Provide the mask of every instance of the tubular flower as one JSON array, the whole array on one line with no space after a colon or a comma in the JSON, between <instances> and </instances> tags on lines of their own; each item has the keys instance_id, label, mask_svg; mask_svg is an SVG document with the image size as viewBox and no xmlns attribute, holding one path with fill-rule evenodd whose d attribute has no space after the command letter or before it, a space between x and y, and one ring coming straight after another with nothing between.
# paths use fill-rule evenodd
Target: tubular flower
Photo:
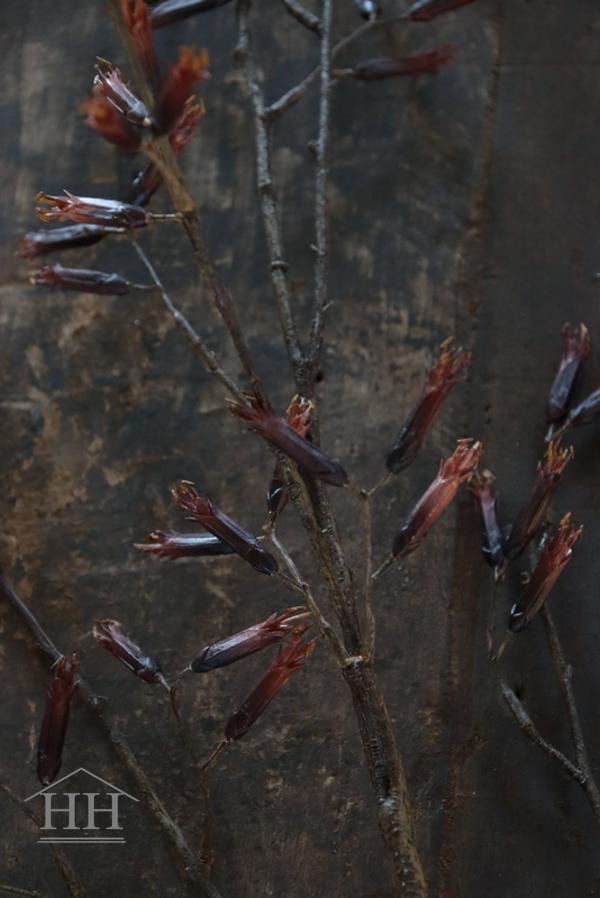
<instances>
[{"instance_id":1,"label":"tubular flower","mask_svg":"<svg viewBox=\"0 0 600 898\"><path fill-rule=\"evenodd\" d=\"M392 553L394 557L405 556L413 552L426 536L430 529L456 495L461 484L471 475L478 465L483 445L479 442L472 443L471 439L463 439L458 441L456 449L450 458L442 462L437 476L415 506L393 542Z\"/></svg>"},{"instance_id":2,"label":"tubular flower","mask_svg":"<svg viewBox=\"0 0 600 898\"><path fill-rule=\"evenodd\" d=\"M148 221L147 213L141 207L113 200L77 196L65 191L65 197L50 195L41 192L36 195L35 199L51 208L39 207L35 210L39 218L45 221L72 221L85 224L109 225L119 228L135 228L147 225Z\"/></svg>"},{"instance_id":3,"label":"tubular flower","mask_svg":"<svg viewBox=\"0 0 600 898\"><path fill-rule=\"evenodd\" d=\"M289 494L282 465L277 461L275 465L271 481L267 493L267 508L272 521L284 510L289 498ZM312 412L314 407L312 402L297 395L292 400L287 411L287 422L291 428L303 438L308 438L310 429Z\"/></svg>"},{"instance_id":4,"label":"tubular flower","mask_svg":"<svg viewBox=\"0 0 600 898\"><path fill-rule=\"evenodd\" d=\"M179 61L171 67L163 84L157 101L156 114L156 122L159 133L168 133L174 127L184 110L187 102L190 98L196 81L209 79L210 75L206 69L208 62L208 53L204 49L195 54L193 49L186 47L181 47Z\"/></svg>"},{"instance_id":5,"label":"tubular flower","mask_svg":"<svg viewBox=\"0 0 600 898\"><path fill-rule=\"evenodd\" d=\"M441 343L438 363L428 371L421 395L405 420L399 435L386 458L386 466L391 473L399 473L414 461L441 407L464 369L470 364L471 354L459 348L454 348L452 337Z\"/></svg>"},{"instance_id":6,"label":"tubular flower","mask_svg":"<svg viewBox=\"0 0 600 898\"><path fill-rule=\"evenodd\" d=\"M160 85L160 68L152 32L152 27L150 23L150 11L144 0L121 0L121 9L123 18L132 38L136 53L151 86L156 93Z\"/></svg>"},{"instance_id":7,"label":"tubular flower","mask_svg":"<svg viewBox=\"0 0 600 898\"><path fill-rule=\"evenodd\" d=\"M281 640L290 634L302 634L306 629L304 622L310 615L304 606L290 607L280 614L273 614L264 621L232 635L206 647L197 658L191 662L190 669L197 673L204 673L228 665L253 654Z\"/></svg>"},{"instance_id":8,"label":"tubular flower","mask_svg":"<svg viewBox=\"0 0 600 898\"><path fill-rule=\"evenodd\" d=\"M77 688L76 676L79 665L78 656L74 654L70 657L61 656L54 665L54 676L48 691L48 698L38 743L37 758L37 775L42 785L48 785L55 779L61 767L63 749L69 718L70 701Z\"/></svg>"},{"instance_id":9,"label":"tubular flower","mask_svg":"<svg viewBox=\"0 0 600 898\"><path fill-rule=\"evenodd\" d=\"M536 479L527 501L518 514L505 545L505 556L512 561L520 555L538 531L542 525L560 481L561 475L566 465L574 456L573 446L564 450L560 448L558 439L549 443L543 461L538 463Z\"/></svg>"},{"instance_id":10,"label":"tubular flower","mask_svg":"<svg viewBox=\"0 0 600 898\"><path fill-rule=\"evenodd\" d=\"M282 646L272 666L235 714L229 720L225 729L225 743L229 743L238 739L245 735L256 721L263 713L269 704L294 673L302 668L305 660L315 648L315 639L305 642L301 636L296 636L286 646Z\"/></svg>"},{"instance_id":11,"label":"tubular flower","mask_svg":"<svg viewBox=\"0 0 600 898\"><path fill-rule=\"evenodd\" d=\"M565 415L568 402L580 365L587 359L591 350L591 345L588 330L582 322L575 328L568 322L563 326L562 333L564 344L564 349L556 376L551 387L547 409L547 419L550 424L561 420Z\"/></svg>"},{"instance_id":12,"label":"tubular flower","mask_svg":"<svg viewBox=\"0 0 600 898\"><path fill-rule=\"evenodd\" d=\"M174 154L178 155L193 136L196 126L205 113L205 107L203 101L195 102L195 98L191 97L186 104L184 110L169 134L169 141ZM137 174L133 181L128 200L137 205L145 206L162 183L162 176L156 166L152 163L148 163L142 171Z\"/></svg>"},{"instance_id":13,"label":"tubular flower","mask_svg":"<svg viewBox=\"0 0 600 898\"><path fill-rule=\"evenodd\" d=\"M45 285L56 289L71 290L84 293L88 293L112 295L122 295L128 293L132 287L132 283L115 273L108 273L94 270L66 268L57 264L42 267L31 272L30 277L30 282L35 285Z\"/></svg>"},{"instance_id":14,"label":"tubular flower","mask_svg":"<svg viewBox=\"0 0 600 898\"><path fill-rule=\"evenodd\" d=\"M160 558L177 559L183 557L218 556L231 554L235 551L219 538L211 534L185 533L154 531L148 535L149 543L134 544L135 548L155 555Z\"/></svg>"},{"instance_id":15,"label":"tubular flower","mask_svg":"<svg viewBox=\"0 0 600 898\"><path fill-rule=\"evenodd\" d=\"M81 104L80 111L85 116L84 123L96 131L109 142L115 144L125 153L134 153L138 151L141 141L140 135L134 131L123 116L109 100L99 94L85 99Z\"/></svg>"},{"instance_id":16,"label":"tubular flower","mask_svg":"<svg viewBox=\"0 0 600 898\"><path fill-rule=\"evenodd\" d=\"M131 90L124 80L119 69L112 66L105 70L98 66L94 80L94 93L108 101L129 123L139 127L149 127L151 123L150 115L146 106Z\"/></svg>"},{"instance_id":17,"label":"tubular flower","mask_svg":"<svg viewBox=\"0 0 600 898\"><path fill-rule=\"evenodd\" d=\"M438 16L457 9L476 1L474 0L417 0L409 9L407 13L408 18L413 21L424 22L432 20Z\"/></svg>"},{"instance_id":18,"label":"tubular flower","mask_svg":"<svg viewBox=\"0 0 600 898\"><path fill-rule=\"evenodd\" d=\"M344 486L350 481L343 467L302 436L283 418L276 416L272 408L260 404L254 397L247 395L249 406L243 406L233 402L229 403L230 412L235 416L249 423L249 429L257 433L273 446L287 455L300 469L317 477L326 483L336 486Z\"/></svg>"},{"instance_id":19,"label":"tubular flower","mask_svg":"<svg viewBox=\"0 0 600 898\"><path fill-rule=\"evenodd\" d=\"M32 259L57 251L92 245L100 241L110 233L125 233L124 229L116 228L108 228L95 225L74 225L50 229L43 229L27 232L20 241L20 255Z\"/></svg>"},{"instance_id":20,"label":"tubular flower","mask_svg":"<svg viewBox=\"0 0 600 898\"><path fill-rule=\"evenodd\" d=\"M151 24L153 28L160 28L178 20L184 19L195 14L209 11L224 5L231 0L164 0L154 5L151 10L150 15Z\"/></svg>"},{"instance_id":21,"label":"tubular flower","mask_svg":"<svg viewBox=\"0 0 600 898\"><path fill-rule=\"evenodd\" d=\"M93 635L100 645L113 655L126 667L147 683L159 683L169 689L168 685L163 675L159 662L152 657L145 654L140 647L121 631L121 624L117 621L108 619L94 621L93 628Z\"/></svg>"},{"instance_id":22,"label":"tubular flower","mask_svg":"<svg viewBox=\"0 0 600 898\"><path fill-rule=\"evenodd\" d=\"M490 471L486 470L481 473L475 471L469 480L469 489L475 498L480 509L484 528L484 544L482 548L482 552L487 561L494 569L496 580L501 575L505 562L503 547L504 540L498 520L497 497L492 485L495 478Z\"/></svg>"},{"instance_id":23,"label":"tubular flower","mask_svg":"<svg viewBox=\"0 0 600 898\"><path fill-rule=\"evenodd\" d=\"M577 427L589 423L597 417L600 413L600 388L590 394L569 412L561 430L565 430L571 427Z\"/></svg>"},{"instance_id":24,"label":"tubular flower","mask_svg":"<svg viewBox=\"0 0 600 898\"><path fill-rule=\"evenodd\" d=\"M188 519L200 523L204 528L230 546L234 552L242 557L258 571L270 575L276 573L278 569L277 561L268 551L263 548L256 538L243 529L206 497L198 494L193 484L187 481L182 481L171 490L173 497L177 503L188 515Z\"/></svg>"},{"instance_id":25,"label":"tubular flower","mask_svg":"<svg viewBox=\"0 0 600 898\"><path fill-rule=\"evenodd\" d=\"M448 66L453 62L455 55L455 47L451 44L444 44L428 52L398 58L386 57L371 59L361 62L350 68L332 70L335 78L351 78L368 81L385 79L406 76L414 76L424 74L436 74L443 68Z\"/></svg>"},{"instance_id":26,"label":"tubular flower","mask_svg":"<svg viewBox=\"0 0 600 898\"><path fill-rule=\"evenodd\" d=\"M524 629L534 616L539 612L561 574L571 560L573 546L581 538L583 527L575 528L571 523L571 515L567 514L561 521L557 533L547 544L519 600L511 609L509 617L509 629L513 632L518 632Z\"/></svg>"}]
</instances>

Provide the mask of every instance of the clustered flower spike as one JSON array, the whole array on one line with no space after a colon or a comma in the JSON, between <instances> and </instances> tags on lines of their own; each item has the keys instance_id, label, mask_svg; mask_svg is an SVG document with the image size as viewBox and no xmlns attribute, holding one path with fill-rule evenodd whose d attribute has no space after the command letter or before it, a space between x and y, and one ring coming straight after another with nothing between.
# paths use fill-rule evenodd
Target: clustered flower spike
<instances>
[{"instance_id":1,"label":"clustered flower spike","mask_svg":"<svg viewBox=\"0 0 600 898\"><path fill-rule=\"evenodd\" d=\"M303 605L286 609L282 614L272 614L265 621L245 629L217 642L205 647L199 656L190 663L189 669L196 673L205 673L228 665L262 650L269 646L282 641L286 636L303 634L307 628L306 621L310 614Z\"/></svg>"},{"instance_id":2,"label":"clustered flower spike","mask_svg":"<svg viewBox=\"0 0 600 898\"><path fill-rule=\"evenodd\" d=\"M542 526L559 483L564 468L574 456L573 446L561 450L558 439L549 443L543 460L538 463L536 478L528 499L519 512L517 516L505 545L505 554L508 559L513 560L521 554Z\"/></svg>"},{"instance_id":3,"label":"clustered flower spike","mask_svg":"<svg viewBox=\"0 0 600 898\"><path fill-rule=\"evenodd\" d=\"M471 362L470 353L454 347L452 338L447 338L441 345L437 364L428 371L421 395L407 417L393 446L386 458L386 465L389 471L397 474L410 465L416 457L443 404L462 373Z\"/></svg>"},{"instance_id":4,"label":"clustered flower spike","mask_svg":"<svg viewBox=\"0 0 600 898\"><path fill-rule=\"evenodd\" d=\"M540 611L559 577L571 560L573 547L580 538L583 531L582 527L575 528L571 522L571 515L567 514L561 521L557 533L546 545L534 570L519 600L511 609L509 617L509 629L513 632L519 632L525 628L536 614Z\"/></svg>"},{"instance_id":5,"label":"clustered flower spike","mask_svg":"<svg viewBox=\"0 0 600 898\"><path fill-rule=\"evenodd\" d=\"M251 431L257 433L273 446L285 454L297 465L299 469L315 476L324 482L336 486L346 486L349 482L348 474L338 462L332 459L298 432L284 418L277 416L271 407L262 404L252 396L246 395L249 405L243 405L230 401L229 408L233 415L247 422Z\"/></svg>"},{"instance_id":6,"label":"clustered flower spike","mask_svg":"<svg viewBox=\"0 0 600 898\"><path fill-rule=\"evenodd\" d=\"M138 228L148 224L148 213L142 208L138 206L113 200L88 197L80 197L72 194L65 190L65 196L55 196L41 192L36 195L36 200L44 204L36 208L36 213L41 220L48 221L72 221L84 224L106 225L121 228Z\"/></svg>"},{"instance_id":7,"label":"clustered flower spike","mask_svg":"<svg viewBox=\"0 0 600 898\"><path fill-rule=\"evenodd\" d=\"M411 76L426 74L435 74L452 63L455 56L455 47L451 44L444 44L430 51L411 55L406 57L382 57L363 61L349 68L341 69L334 69L332 73L335 78L350 78L368 81L380 80L398 77Z\"/></svg>"},{"instance_id":8,"label":"clustered flower spike","mask_svg":"<svg viewBox=\"0 0 600 898\"><path fill-rule=\"evenodd\" d=\"M573 386L580 366L590 354L591 346L588 330L582 322L575 328L568 321L563 327L562 332L564 348L559 367L550 391L547 410L547 419L549 423L556 423L564 417Z\"/></svg>"},{"instance_id":9,"label":"clustered flower spike","mask_svg":"<svg viewBox=\"0 0 600 898\"><path fill-rule=\"evenodd\" d=\"M61 656L54 665L54 675L48 691L48 698L38 743L37 756L37 772L39 780L44 786L53 782L60 770L62 763L62 755L69 717L70 701L77 688L76 676L79 665L77 655Z\"/></svg>"},{"instance_id":10,"label":"clustered flower spike","mask_svg":"<svg viewBox=\"0 0 600 898\"><path fill-rule=\"evenodd\" d=\"M230 546L235 553L239 555L261 573L271 575L277 572L278 566L276 559L263 547L257 539L242 528L217 507L212 501L205 496L199 495L192 483L188 481L182 481L171 490L173 497L177 503L188 515L188 519L200 523L204 528Z\"/></svg>"},{"instance_id":11,"label":"clustered flower spike","mask_svg":"<svg viewBox=\"0 0 600 898\"><path fill-rule=\"evenodd\" d=\"M456 495L461 484L465 482L478 466L482 451L482 444L468 439L458 440L457 446L451 457L441 463L438 475L417 503L394 540L392 551L393 557L403 557L413 552L426 536L433 525Z\"/></svg>"},{"instance_id":12,"label":"clustered flower spike","mask_svg":"<svg viewBox=\"0 0 600 898\"><path fill-rule=\"evenodd\" d=\"M141 648L122 632L122 625L117 621L111 619L95 620L93 627L93 635L100 645L112 654L126 667L147 683L159 683L168 689L169 687L165 679L158 661L144 652Z\"/></svg>"},{"instance_id":13,"label":"clustered flower spike","mask_svg":"<svg viewBox=\"0 0 600 898\"><path fill-rule=\"evenodd\" d=\"M501 528L498 520L497 497L492 485L495 479L490 471L485 470L481 472L475 471L468 481L469 488L476 500L480 510L484 527L484 544L482 548L483 555L494 570L496 580L500 579L504 570L506 563L503 546L504 540Z\"/></svg>"}]
</instances>

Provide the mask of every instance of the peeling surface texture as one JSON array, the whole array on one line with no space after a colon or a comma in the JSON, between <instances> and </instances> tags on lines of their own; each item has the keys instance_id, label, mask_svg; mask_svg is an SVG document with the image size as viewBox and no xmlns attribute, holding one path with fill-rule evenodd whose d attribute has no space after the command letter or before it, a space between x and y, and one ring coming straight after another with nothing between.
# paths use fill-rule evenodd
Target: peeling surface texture
<instances>
[{"instance_id":1,"label":"peeling surface texture","mask_svg":"<svg viewBox=\"0 0 600 898\"><path fill-rule=\"evenodd\" d=\"M376 564L384 559L398 524L461 436L482 439L507 521L529 487L543 438L545 402L557 361L563 321L586 321L593 339L600 333L598 205L600 16L596 0L537 0L512 4L484 0L429 24L373 31L339 58L341 63L424 50L448 41L458 44L456 63L435 77L337 85L333 92L331 211L331 286L320 398L323 446L363 485L373 484L384 472L383 458L415 397L438 343L450 334L474 353L469 382L456 388L415 464L375 500ZM77 106L89 90L95 55L123 62L102 3L6 0L1 11L3 200L0 210L0 410L0 563L62 651L79 651L87 679L109 704L153 783L194 846L202 846L203 796L170 719L166 696L136 680L92 643L93 618L115 618L173 675L205 646L297 601L280 582L256 574L236 557L157 563L131 547L152 529L183 528L167 490L179 478L190 479L249 530L260 530L273 457L225 411L221 388L207 377L154 296L96 297L32 289L14 247L19 235L34 225L32 196L39 190L110 196L121 194L135 166L82 125ZM522 898L530 896L600 895L599 833L582 791L520 735L497 695L499 674L525 689L524 699L541 732L568 751L568 727L540 620L534 622L496 667L489 663L485 640L492 602L500 625L516 589L517 573L495 595L481 549L478 513L466 492L427 537L427 544L377 586L378 667L405 760L420 846L435 898ZM391 870L379 837L350 697L322 646L255 726L209 773L214 809L214 880L224 898L393 898ZM212 79L203 90L208 112L181 161L205 217L213 254L237 304L257 362L281 412L294 394L274 305L255 186L252 112L230 61L235 38L233 3L159 32L162 58L173 58L180 43L210 48ZM586 529L577 557L550 600L577 692L593 763L600 737L598 647L598 456L593 425L575 435L577 455L556 503ZM294 299L306 332L312 296L313 162L306 143L315 138L315 89L274 127L273 160ZM71 847L68 855L93 898L112 895L179 898L187 893L169 845L142 804L127 807L125 847ZM3 726L2 781L23 797L35 792L35 746L48 671L15 613L0 604ZM319 43L276 3L256 5L250 21L267 102L275 99L316 64ZM229 343L210 313L179 228L157 224L142 238L172 296L230 370L239 371ZM181 700L199 757L210 754L227 719L268 664L260 655L187 683ZM67 894L49 853L26 818L0 798L3 881L58 898ZM84 766L128 791L133 786L90 715L75 700L62 771ZM66 264L119 271L137 281L145 276L128 245L106 242L60 259ZM280 533L303 573L310 577L314 559L290 507ZM335 495L344 540L360 556L362 538L352 497ZM354 4L338 0L334 33L341 36L359 24ZM600 370L593 353L576 388L581 395L597 386ZM162 190L153 209L169 210Z\"/></svg>"}]
</instances>

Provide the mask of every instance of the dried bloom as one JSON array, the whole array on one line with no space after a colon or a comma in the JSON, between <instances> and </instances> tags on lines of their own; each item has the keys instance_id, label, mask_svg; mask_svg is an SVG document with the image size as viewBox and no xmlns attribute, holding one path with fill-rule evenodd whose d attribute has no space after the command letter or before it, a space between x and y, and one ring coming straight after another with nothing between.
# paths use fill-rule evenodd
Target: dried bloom
<instances>
[{"instance_id":1,"label":"dried bloom","mask_svg":"<svg viewBox=\"0 0 600 898\"><path fill-rule=\"evenodd\" d=\"M417 21L422 22L429 21L438 16L474 2L474 0L418 0L408 9L407 16L413 21Z\"/></svg>"},{"instance_id":2,"label":"dried bloom","mask_svg":"<svg viewBox=\"0 0 600 898\"><path fill-rule=\"evenodd\" d=\"M471 354L454 347L452 338L448 338L441 344L438 363L428 371L425 384L421 395L405 420L399 435L386 458L386 466L390 472L399 473L413 462L441 407L464 369L470 364Z\"/></svg>"},{"instance_id":3,"label":"dried bloom","mask_svg":"<svg viewBox=\"0 0 600 898\"><path fill-rule=\"evenodd\" d=\"M119 228L135 228L147 225L148 221L148 214L141 207L113 200L77 196L65 191L65 196L59 196L49 195L42 192L38 193L34 199L47 205L51 208L37 207L36 212L39 218L45 221L71 221L87 224L107 225Z\"/></svg>"},{"instance_id":4,"label":"dried bloom","mask_svg":"<svg viewBox=\"0 0 600 898\"><path fill-rule=\"evenodd\" d=\"M340 69L333 69L333 75L337 78L351 78L368 81L385 79L404 76L414 76L424 74L437 74L441 69L450 65L454 59L455 49L452 44L444 44L431 51L398 58L386 57L371 59L361 62L350 68Z\"/></svg>"},{"instance_id":5,"label":"dried bloom","mask_svg":"<svg viewBox=\"0 0 600 898\"><path fill-rule=\"evenodd\" d=\"M251 655L281 640L290 634L301 634L306 630L305 619L311 616L304 606L290 607L279 615L274 613L264 621L206 647L198 657L191 662L190 669L197 673L205 673L224 666Z\"/></svg>"},{"instance_id":6,"label":"dried bloom","mask_svg":"<svg viewBox=\"0 0 600 898\"><path fill-rule=\"evenodd\" d=\"M273 521L283 510L287 504L289 497L288 489L282 466L278 460L275 465L271 481L267 491L267 506L270 517ZM287 423L302 437L308 438L311 424L311 419L314 406L312 402L297 395L293 397L287 412Z\"/></svg>"},{"instance_id":7,"label":"dried bloom","mask_svg":"<svg viewBox=\"0 0 600 898\"><path fill-rule=\"evenodd\" d=\"M571 515L567 514L561 521L557 533L546 545L534 570L519 600L511 609L509 619L509 629L513 632L518 632L524 629L542 607L559 577L572 558L572 548L582 535L583 527L575 528L571 523Z\"/></svg>"},{"instance_id":8,"label":"dried bloom","mask_svg":"<svg viewBox=\"0 0 600 898\"><path fill-rule=\"evenodd\" d=\"M277 656L270 669L251 693L239 709L229 720L225 729L225 743L229 743L238 739L245 735L251 727L262 714L272 700L296 671L302 668L306 658L314 650L315 640L305 642L301 636L296 636L285 646L281 647Z\"/></svg>"},{"instance_id":9,"label":"dried bloom","mask_svg":"<svg viewBox=\"0 0 600 898\"><path fill-rule=\"evenodd\" d=\"M93 635L100 645L112 654L126 667L147 683L159 683L168 689L169 687L163 675L159 662L152 657L145 654L140 647L121 631L121 624L117 621L108 619L94 621L93 628Z\"/></svg>"},{"instance_id":10,"label":"dried bloom","mask_svg":"<svg viewBox=\"0 0 600 898\"><path fill-rule=\"evenodd\" d=\"M174 127L184 110L187 102L191 96L196 82L200 80L206 80L211 77L206 69L208 62L208 51L202 50L196 53L190 47L181 47L179 61L171 67L163 84L158 98L155 116L159 133L168 133Z\"/></svg>"},{"instance_id":11,"label":"dried bloom","mask_svg":"<svg viewBox=\"0 0 600 898\"><path fill-rule=\"evenodd\" d=\"M154 91L158 91L161 82L159 62L154 42L150 20L150 11L144 0L121 0L121 9L123 18L132 38L136 53L148 80Z\"/></svg>"},{"instance_id":12,"label":"dried bloom","mask_svg":"<svg viewBox=\"0 0 600 898\"><path fill-rule=\"evenodd\" d=\"M505 545L505 553L507 558L512 560L518 557L523 551L542 526L563 471L568 462L573 458L574 452L573 447L564 450L559 447L559 440L549 442L543 461L538 463L536 478L528 499L518 514Z\"/></svg>"},{"instance_id":13,"label":"dried bloom","mask_svg":"<svg viewBox=\"0 0 600 898\"><path fill-rule=\"evenodd\" d=\"M182 481L171 490L173 497L177 503L188 515L188 519L200 523L204 528L230 546L233 550L260 572L271 575L277 572L278 568L277 562L271 554L263 548L256 538L243 529L223 512L207 497L198 494L193 484L187 481Z\"/></svg>"},{"instance_id":14,"label":"dried bloom","mask_svg":"<svg viewBox=\"0 0 600 898\"><path fill-rule=\"evenodd\" d=\"M48 699L38 743L37 758L37 772L39 780L44 786L50 784L56 777L61 768L63 747L68 724L70 701L77 688L76 675L79 665L78 656L74 654L70 657L63 656L57 660L54 666L54 676L48 691Z\"/></svg>"},{"instance_id":15,"label":"dried bloom","mask_svg":"<svg viewBox=\"0 0 600 898\"><path fill-rule=\"evenodd\" d=\"M56 289L71 290L84 293L115 295L126 294L135 285L117 274L92 270L67 268L55 263L30 272L30 282L35 285L49 286Z\"/></svg>"},{"instance_id":16,"label":"dried bloom","mask_svg":"<svg viewBox=\"0 0 600 898\"><path fill-rule=\"evenodd\" d=\"M182 557L217 556L232 554L234 550L219 538L211 534L199 533L185 533L154 531L148 535L149 543L134 544L137 549L154 554L160 558L177 559Z\"/></svg>"},{"instance_id":17,"label":"dried bloom","mask_svg":"<svg viewBox=\"0 0 600 898\"><path fill-rule=\"evenodd\" d=\"M141 141L140 135L131 127L123 116L108 99L102 96L96 95L87 98L81 103L80 111L85 116L84 123L96 131L109 142L115 144L125 153L134 153L138 151Z\"/></svg>"},{"instance_id":18,"label":"dried bloom","mask_svg":"<svg viewBox=\"0 0 600 898\"><path fill-rule=\"evenodd\" d=\"M139 127L149 127L151 123L150 115L146 106L131 90L124 80L118 68L111 67L105 70L97 66L94 81L94 93L108 101L129 123Z\"/></svg>"},{"instance_id":19,"label":"dried bloom","mask_svg":"<svg viewBox=\"0 0 600 898\"><path fill-rule=\"evenodd\" d=\"M100 241L110 233L125 233L124 229L110 228L94 225L74 225L50 229L46 228L26 233L20 242L20 255L32 259L57 251L92 245Z\"/></svg>"},{"instance_id":20,"label":"dried bloom","mask_svg":"<svg viewBox=\"0 0 600 898\"><path fill-rule=\"evenodd\" d=\"M505 563L503 546L504 540L498 520L497 497L492 486L494 478L490 471L486 470L481 473L476 471L469 480L469 489L476 499L481 512L484 529L484 544L481 550L489 564L494 568L496 579L500 576Z\"/></svg>"},{"instance_id":21,"label":"dried bloom","mask_svg":"<svg viewBox=\"0 0 600 898\"><path fill-rule=\"evenodd\" d=\"M394 540L392 551L394 557L405 556L413 552L425 537L433 525L456 495L461 484L471 475L478 465L483 445L479 442L472 443L470 439L458 440L457 446L452 456L441 463L438 475L417 503Z\"/></svg>"},{"instance_id":22,"label":"dried bloom","mask_svg":"<svg viewBox=\"0 0 600 898\"><path fill-rule=\"evenodd\" d=\"M191 97L187 102L183 111L169 135L169 142L175 155L179 155L194 133L198 123L205 113L205 107L203 101L195 102L195 98ZM138 205L145 206L162 183L162 175L153 163L148 163L142 171L137 174L133 181L128 201Z\"/></svg>"},{"instance_id":23,"label":"dried bloom","mask_svg":"<svg viewBox=\"0 0 600 898\"><path fill-rule=\"evenodd\" d=\"M562 333L564 344L564 349L556 376L551 387L547 410L547 419L550 424L561 420L565 415L568 402L579 367L589 357L591 346L588 330L582 322L575 328L568 322L563 326Z\"/></svg>"},{"instance_id":24,"label":"dried bloom","mask_svg":"<svg viewBox=\"0 0 600 898\"><path fill-rule=\"evenodd\" d=\"M164 0L154 5L151 10L150 15L151 24L153 28L159 28L171 24L172 22L184 19L195 14L209 11L224 5L231 0Z\"/></svg>"},{"instance_id":25,"label":"dried bloom","mask_svg":"<svg viewBox=\"0 0 600 898\"><path fill-rule=\"evenodd\" d=\"M229 402L229 409L233 415L249 423L249 429L261 435L265 440L288 456L302 470L314 475L326 483L337 486L345 486L349 481L347 473L339 463L328 456L298 432L283 418L276 416L272 408L262 405L254 397L247 395L248 407L234 402Z\"/></svg>"}]
</instances>

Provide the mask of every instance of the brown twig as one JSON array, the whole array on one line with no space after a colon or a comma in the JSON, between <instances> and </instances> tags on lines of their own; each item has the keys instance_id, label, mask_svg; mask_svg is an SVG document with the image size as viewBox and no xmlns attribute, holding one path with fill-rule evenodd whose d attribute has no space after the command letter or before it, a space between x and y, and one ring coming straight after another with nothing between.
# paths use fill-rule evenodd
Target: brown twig
<instances>
[{"instance_id":1,"label":"brown twig","mask_svg":"<svg viewBox=\"0 0 600 898\"><path fill-rule=\"evenodd\" d=\"M29 896L29 898L42 898L40 891L30 890L6 884L0 884L0 893L14 894L22 896Z\"/></svg>"},{"instance_id":2,"label":"brown twig","mask_svg":"<svg viewBox=\"0 0 600 898\"><path fill-rule=\"evenodd\" d=\"M364 494L364 528L365 550L365 573L364 596L364 607L366 624L365 641L366 654L372 658L375 651L376 621L372 605L373 579L372 575L373 561L373 536L372 491Z\"/></svg>"},{"instance_id":3,"label":"brown twig","mask_svg":"<svg viewBox=\"0 0 600 898\"><path fill-rule=\"evenodd\" d=\"M322 27L320 19L308 10L297 0L282 0L283 4L289 13L301 24L309 30L321 37Z\"/></svg>"},{"instance_id":4,"label":"brown twig","mask_svg":"<svg viewBox=\"0 0 600 898\"><path fill-rule=\"evenodd\" d=\"M164 832L172 843L183 864L187 879L192 883L201 887L208 898L220 898L220 894L203 872L201 862L189 846L179 826L169 815L125 738L107 715L105 709L105 703L101 700L83 677L78 676L78 695L94 713L103 731L135 782L148 807ZM42 651L53 663L64 654L58 650L35 616L0 572L0 595L5 598L26 623Z\"/></svg>"}]
</instances>

